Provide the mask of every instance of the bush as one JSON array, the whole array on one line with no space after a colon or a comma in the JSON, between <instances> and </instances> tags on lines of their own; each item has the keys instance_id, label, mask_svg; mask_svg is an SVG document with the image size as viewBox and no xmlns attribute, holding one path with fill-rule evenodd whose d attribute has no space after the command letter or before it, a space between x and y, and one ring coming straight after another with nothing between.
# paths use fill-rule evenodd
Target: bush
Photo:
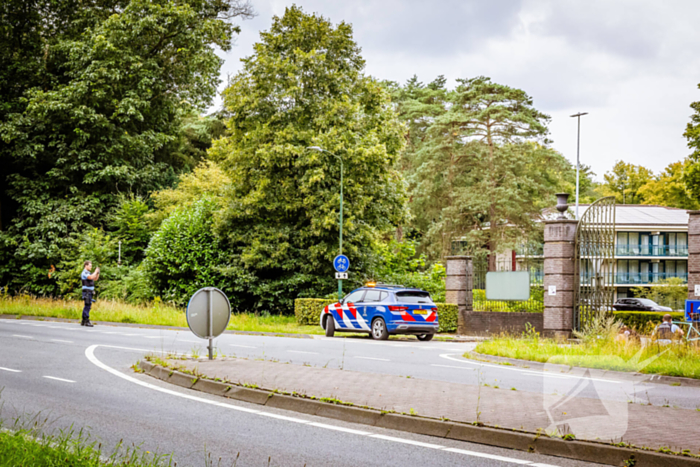
<instances>
[{"instance_id":1,"label":"bush","mask_svg":"<svg viewBox=\"0 0 700 467\"><path fill-rule=\"evenodd\" d=\"M648 323L657 324L661 322L664 315L668 313L664 312L621 312L615 311L614 314L615 318L619 320L624 324L631 328L634 328L640 330L644 329ZM669 313L675 321L684 321L684 313L676 312Z\"/></svg>"},{"instance_id":2,"label":"bush","mask_svg":"<svg viewBox=\"0 0 700 467\"><path fill-rule=\"evenodd\" d=\"M325 306L333 304L338 301L334 299L302 298L296 298L294 304L294 311L297 324L302 325L319 325L319 318L321 311Z\"/></svg>"},{"instance_id":3,"label":"bush","mask_svg":"<svg viewBox=\"0 0 700 467\"><path fill-rule=\"evenodd\" d=\"M225 262L225 249L213 232L213 214L217 207L216 203L205 198L191 205L177 209L164 221L158 231L154 234L146 251L144 265L145 269L154 289L160 291L163 299L181 305L185 305L194 292L203 287L216 287L226 292L235 307L235 302L230 285L231 281L224 276Z\"/></svg>"},{"instance_id":4,"label":"bush","mask_svg":"<svg viewBox=\"0 0 700 467\"><path fill-rule=\"evenodd\" d=\"M530 299L526 301L490 301L486 299L486 294L484 289L473 289L473 307L474 311L502 312L518 312L543 313L544 309L544 287L532 286Z\"/></svg>"},{"instance_id":5,"label":"bush","mask_svg":"<svg viewBox=\"0 0 700 467\"><path fill-rule=\"evenodd\" d=\"M326 305L335 304L337 300L313 298L297 298L295 301L295 313L297 325L319 325L319 319L321 311ZM440 303L436 303L438 310L439 328L438 332L456 332L457 328L457 305L453 304Z\"/></svg>"}]
</instances>

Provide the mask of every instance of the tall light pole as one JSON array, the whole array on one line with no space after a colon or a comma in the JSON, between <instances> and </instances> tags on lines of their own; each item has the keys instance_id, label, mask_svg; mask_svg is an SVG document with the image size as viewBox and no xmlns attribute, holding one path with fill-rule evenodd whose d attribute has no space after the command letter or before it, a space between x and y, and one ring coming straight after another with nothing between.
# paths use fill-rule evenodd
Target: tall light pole
<instances>
[{"instance_id":1,"label":"tall light pole","mask_svg":"<svg viewBox=\"0 0 700 467\"><path fill-rule=\"evenodd\" d=\"M324 152L333 156L340 160L340 164L340 200L339 223L339 255L342 255L343 222L343 159L339 156L317 146L313 146L306 149L317 151L320 152ZM342 299L342 280L338 278L338 297L339 303Z\"/></svg>"},{"instance_id":2,"label":"tall light pole","mask_svg":"<svg viewBox=\"0 0 700 467\"><path fill-rule=\"evenodd\" d=\"M577 156L576 179L576 203L575 214L577 221L579 218L579 178L580 164L579 160L580 146L580 117L589 114L586 112L580 112L569 117L576 117L578 121L577 144Z\"/></svg>"}]
</instances>

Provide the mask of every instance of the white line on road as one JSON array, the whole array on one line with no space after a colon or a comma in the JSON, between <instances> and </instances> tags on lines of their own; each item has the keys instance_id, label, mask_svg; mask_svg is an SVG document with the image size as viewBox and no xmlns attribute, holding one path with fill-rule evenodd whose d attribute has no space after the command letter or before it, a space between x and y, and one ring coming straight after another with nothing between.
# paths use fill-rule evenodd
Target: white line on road
<instances>
[{"instance_id":1,"label":"white line on road","mask_svg":"<svg viewBox=\"0 0 700 467\"><path fill-rule=\"evenodd\" d=\"M258 347L244 345L230 344L227 345L234 347L249 348L256 348Z\"/></svg>"},{"instance_id":2,"label":"white line on road","mask_svg":"<svg viewBox=\"0 0 700 467\"><path fill-rule=\"evenodd\" d=\"M13 337L26 338L30 339L34 338L32 336L20 335L12 335Z\"/></svg>"},{"instance_id":3,"label":"white line on road","mask_svg":"<svg viewBox=\"0 0 700 467\"><path fill-rule=\"evenodd\" d=\"M351 430L339 427L330 428L324 424L311 422L300 418L284 416L272 413L199 397L183 392L179 392L151 384L119 372L98 360L94 354L95 349L99 347L113 348L127 350L143 351L143 349L131 349L127 347L123 347L104 345L92 345L85 350L85 355L91 363L116 376L143 387L171 395L227 409L273 418L323 429L331 429L339 431L345 431L360 436L365 436L392 442L411 444L416 446L446 451L476 457L486 458L534 467L536 463L531 461L488 454L479 452L463 450L440 445L387 436L358 430Z\"/></svg>"},{"instance_id":4,"label":"white line on road","mask_svg":"<svg viewBox=\"0 0 700 467\"><path fill-rule=\"evenodd\" d=\"M489 364L471 361L464 359L460 360L448 354L441 354L440 357L461 363L480 366L490 367L505 370L515 371L526 375L553 378L567 378L580 379L584 378L593 381L597 381L617 384L621 384L620 381L592 378L579 375L556 374L552 374L542 371L538 371L515 368L507 366Z\"/></svg>"},{"instance_id":5,"label":"white line on road","mask_svg":"<svg viewBox=\"0 0 700 467\"><path fill-rule=\"evenodd\" d=\"M447 365L431 364L431 366L438 367L449 368L465 370L475 371L475 368L470 368L457 366Z\"/></svg>"},{"instance_id":6,"label":"white line on road","mask_svg":"<svg viewBox=\"0 0 700 467\"><path fill-rule=\"evenodd\" d=\"M76 381L66 379L62 378L55 377L49 376L42 376L45 378L60 381L70 383L76 383Z\"/></svg>"},{"instance_id":7,"label":"white line on road","mask_svg":"<svg viewBox=\"0 0 700 467\"><path fill-rule=\"evenodd\" d=\"M73 344L73 341L64 340L58 339L49 339L54 342L69 343Z\"/></svg>"},{"instance_id":8,"label":"white line on road","mask_svg":"<svg viewBox=\"0 0 700 467\"><path fill-rule=\"evenodd\" d=\"M318 353L316 352L301 351L291 350L287 350L287 352L294 353L307 354L311 354L318 355Z\"/></svg>"},{"instance_id":9,"label":"white line on road","mask_svg":"<svg viewBox=\"0 0 700 467\"><path fill-rule=\"evenodd\" d=\"M0 367L0 370L11 372L18 373L22 372L20 371L22 370L17 370L8 368Z\"/></svg>"},{"instance_id":10,"label":"white line on road","mask_svg":"<svg viewBox=\"0 0 700 467\"><path fill-rule=\"evenodd\" d=\"M391 360L387 359L377 358L372 357L356 356L354 358L364 359L371 360L381 361L385 361L387 362Z\"/></svg>"}]
</instances>

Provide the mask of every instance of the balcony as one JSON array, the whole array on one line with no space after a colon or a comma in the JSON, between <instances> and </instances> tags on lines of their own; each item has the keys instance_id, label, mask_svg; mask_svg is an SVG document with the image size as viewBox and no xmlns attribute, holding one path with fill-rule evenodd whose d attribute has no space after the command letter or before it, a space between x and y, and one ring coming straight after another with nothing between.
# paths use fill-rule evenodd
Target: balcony
<instances>
[{"instance_id":1,"label":"balcony","mask_svg":"<svg viewBox=\"0 0 700 467\"><path fill-rule=\"evenodd\" d=\"M687 246L652 245L616 245L615 250L615 255L618 257L688 257L688 250Z\"/></svg>"},{"instance_id":2,"label":"balcony","mask_svg":"<svg viewBox=\"0 0 700 467\"><path fill-rule=\"evenodd\" d=\"M681 278L685 284L688 277L687 273L653 273L649 272L645 273L638 272L636 273L618 273L612 274L615 285L650 285L657 284L664 279L675 278ZM583 273L580 278L582 285L591 285L595 278L594 275Z\"/></svg>"}]
</instances>

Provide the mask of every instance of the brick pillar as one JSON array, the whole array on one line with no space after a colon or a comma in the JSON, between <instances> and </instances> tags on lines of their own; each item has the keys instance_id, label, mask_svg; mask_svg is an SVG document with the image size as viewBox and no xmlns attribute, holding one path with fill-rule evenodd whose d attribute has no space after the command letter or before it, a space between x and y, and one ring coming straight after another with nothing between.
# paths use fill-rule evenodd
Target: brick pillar
<instances>
[{"instance_id":1,"label":"brick pillar","mask_svg":"<svg viewBox=\"0 0 700 467\"><path fill-rule=\"evenodd\" d=\"M458 305L458 326L457 333L463 335L467 334L467 330L469 321L469 315L473 310L473 265L471 256L450 256L446 258L446 302Z\"/></svg>"},{"instance_id":2,"label":"brick pillar","mask_svg":"<svg viewBox=\"0 0 700 467\"><path fill-rule=\"evenodd\" d=\"M574 289L577 285L574 280L575 252L575 240L578 221L569 219L558 219L545 222L544 239L544 301L543 334L549 337L570 337L573 325L574 295ZM550 286L556 287L555 295L550 295Z\"/></svg>"},{"instance_id":3,"label":"brick pillar","mask_svg":"<svg viewBox=\"0 0 700 467\"><path fill-rule=\"evenodd\" d=\"M688 225L688 266L687 270L688 274L688 294L687 298L690 300L700 300L700 296L695 296L695 286L700 284L700 211L694 210L688 212L689 216Z\"/></svg>"}]
</instances>

